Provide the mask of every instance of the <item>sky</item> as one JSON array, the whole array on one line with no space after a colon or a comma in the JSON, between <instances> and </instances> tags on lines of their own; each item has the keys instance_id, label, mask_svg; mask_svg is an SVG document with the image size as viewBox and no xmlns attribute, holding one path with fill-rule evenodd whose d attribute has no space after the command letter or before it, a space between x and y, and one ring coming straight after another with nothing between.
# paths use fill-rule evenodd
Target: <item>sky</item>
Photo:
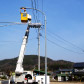
<instances>
[{"instance_id":1,"label":"sky","mask_svg":"<svg viewBox=\"0 0 84 84\"><path fill-rule=\"evenodd\" d=\"M65 60L75 62L84 62L84 0L36 0L36 4L38 2L36 5L37 8L45 13L47 18L47 24L46 28L47 34L47 57L48 57L54 60ZM13 58L18 56L19 54L22 41L23 38L27 27L27 25L12 25L10 26L0 27L0 60ZM0 15L0 22L20 22L20 13L19 11L20 7L32 7L32 0L2 0L0 3L0 10L1 8ZM26 49L25 51L25 55L31 55L38 54L38 42L37 35L38 29L31 28ZM42 36L40 38L40 54L41 56L45 56L45 39L44 41L45 31L43 26L40 31ZM32 10L27 10L27 13L31 15L32 17L32 23L36 22L35 21L34 16L34 13L36 16L36 12ZM38 12L37 16L39 20L39 22L43 24L44 26L44 18L42 14ZM0 25L7 25L7 23L0 23ZM34 0L33 1L33 4L35 8L35 4Z\"/></svg>"}]
</instances>

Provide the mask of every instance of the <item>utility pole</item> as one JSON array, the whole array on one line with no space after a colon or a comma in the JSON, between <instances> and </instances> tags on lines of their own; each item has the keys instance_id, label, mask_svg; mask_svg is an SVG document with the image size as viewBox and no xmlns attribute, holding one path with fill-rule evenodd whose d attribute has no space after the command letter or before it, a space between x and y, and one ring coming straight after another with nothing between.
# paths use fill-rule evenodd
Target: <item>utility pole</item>
<instances>
[{"instance_id":1,"label":"utility pole","mask_svg":"<svg viewBox=\"0 0 84 84\"><path fill-rule=\"evenodd\" d=\"M45 17L45 84L47 84L47 47L46 34L46 15Z\"/></svg>"},{"instance_id":2,"label":"utility pole","mask_svg":"<svg viewBox=\"0 0 84 84\"><path fill-rule=\"evenodd\" d=\"M38 69L40 72L40 27L38 30Z\"/></svg>"}]
</instances>

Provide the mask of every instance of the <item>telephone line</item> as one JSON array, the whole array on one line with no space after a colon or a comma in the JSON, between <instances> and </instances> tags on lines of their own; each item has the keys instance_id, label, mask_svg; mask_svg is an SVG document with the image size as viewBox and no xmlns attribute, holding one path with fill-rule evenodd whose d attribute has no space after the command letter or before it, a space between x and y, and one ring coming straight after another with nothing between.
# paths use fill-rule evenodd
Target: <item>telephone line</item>
<instances>
[{"instance_id":1,"label":"telephone line","mask_svg":"<svg viewBox=\"0 0 84 84\"><path fill-rule=\"evenodd\" d=\"M52 41L47 38L46 38L49 42L57 46L69 51L75 53L80 54L84 54L84 53L82 53L76 52L70 49L64 47L60 45L55 42ZM43 35L42 37L44 38Z\"/></svg>"},{"instance_id":2,"label":"telephone line","mask_svg":"<svg viewBox=\"0 0 84 84\"><path fill-rule=\"evenodd\" d=\"M22 24L9 24L7 25L0 25L0 27L10 26L15 25L24 25Z\"/></svg>"},{"instance_id":3,"label":"telephone line","mask_svg":"<svg viewBox=\"0 0 84 84\"><path fill-rule=\"evenodd\" d=\"M36 22L36 20L34 11L33 9L33 14L35 22ZM32 9L33 7L34 9L33 0L31 0L32 5Z\"/></svg>"},{"instance_id":4,"label":"telephone line","mask_svg":"<svg viewBox=\"0 0 84 84\"><path fill-rule=\"evenodd\" d=\"M47 31L49 33L57 37L67 43L73 46L74 47L79 49L83 51L84 53L84 49L83 49L80 47L66 40L60 36L51 32Z\"/></svg>"},{"instance_id":5,"label":"telephone line","mask_svg":"<svg viewBox=\"0 0 84 84\"><path fill-rule=\"evenodd\" d=\"M0 22L1 23L6 23L17 24L27 24L27 23L15 22Z\"/></svg>"}]
</instances>

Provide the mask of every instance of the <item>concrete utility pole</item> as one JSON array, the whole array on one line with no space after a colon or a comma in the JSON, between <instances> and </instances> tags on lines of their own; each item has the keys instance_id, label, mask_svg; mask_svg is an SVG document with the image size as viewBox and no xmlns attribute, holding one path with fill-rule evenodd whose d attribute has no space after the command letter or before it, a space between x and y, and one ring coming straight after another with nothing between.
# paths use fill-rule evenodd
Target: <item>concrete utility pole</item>
<instances>
[{"instance_id":1,"label":"concrete utility pole","mask_svg":"<svg viewBox=\"0 0 84 84\"><path fill-rule=\"evenodd\" d=\"M38 30L38 69L40 72L40 27Z\"/></svg>"},{"instance_id":2,"label":"concrete utility pole","mask_svg":"<svg viewBox=\"0 0 84 84\"><path fill-rule=\"evenodd\" d=\"M45 17L45 84L47 84L47 48L46 35L46 15Z\"/></svg>"}]
</instances>

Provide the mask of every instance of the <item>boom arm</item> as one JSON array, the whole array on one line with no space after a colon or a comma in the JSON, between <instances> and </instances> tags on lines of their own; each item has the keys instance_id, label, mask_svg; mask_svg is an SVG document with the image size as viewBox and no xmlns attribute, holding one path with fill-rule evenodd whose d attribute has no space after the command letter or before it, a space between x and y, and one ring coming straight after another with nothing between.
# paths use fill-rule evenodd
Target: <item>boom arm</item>
<instances>
[{"instance_id":1,"label":"boom arm","mask_svg":"<svg viewBox=\"0 0 84 84\"><path fill-rule=\"evenodd\" d=\"M23 63L24 54L27 42L29 34L29 25L28 25L25 35L23 39L23 41L21 47L20 53L18 59L15 72L18 73L23 73L24 69L23 68L22 62Z\"/></svg>"}]
</instances>

